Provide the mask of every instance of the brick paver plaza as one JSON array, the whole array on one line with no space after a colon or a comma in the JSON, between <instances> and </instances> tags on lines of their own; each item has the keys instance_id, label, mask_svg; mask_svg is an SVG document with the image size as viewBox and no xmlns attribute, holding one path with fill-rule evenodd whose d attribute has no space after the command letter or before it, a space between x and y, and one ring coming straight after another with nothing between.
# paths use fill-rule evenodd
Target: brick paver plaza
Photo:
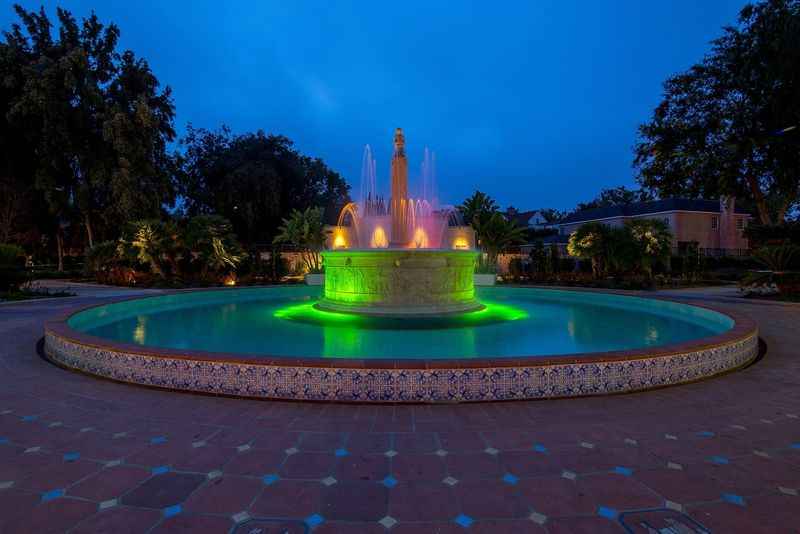
<instances>
[{"instance_id":1,"label":"brick paver plaza","mask_svg":"<svg viewBox=\"0 0 800 534\"><path fill-rule=\"evenodd\" d=\"M190 532L285 533L540 533L673 532L800 533L800 305L747 301L700 290L679 293L692 301L709 301L721 309L732 308L757 320L768 352L749 368L707 381L637 394L577 399L457 405L356 405L260 401L176 393L116 383L59 369L40 357L36 349L44 321L69 308L109 298L115 292L87 291L82 297L0 305L0 533Z\"/></svg>"}]
</instances>

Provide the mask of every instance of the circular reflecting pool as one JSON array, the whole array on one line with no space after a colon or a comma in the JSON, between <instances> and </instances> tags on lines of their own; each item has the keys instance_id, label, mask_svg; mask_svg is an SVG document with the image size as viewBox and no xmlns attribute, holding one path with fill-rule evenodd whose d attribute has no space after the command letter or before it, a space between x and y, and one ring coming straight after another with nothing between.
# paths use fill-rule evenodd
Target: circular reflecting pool
<instances>
[{"instance_id":1,"label":"circular reflecting pool","mask_svg":"<svg viewBox=\"0 0 800 534\"><path fill-rule=\"evenodd\" d=\"M320 295L320 288L300 286L187 292L121 302L88 309L71 316L67 324L73 330L107 340L149 347L216 352L250 357L371 359L461 359L554 356L660 347L714 336L730 330L735 324L730 317L708 309L666 301L598 293L526 288L480 288L477 296L486 308L458 315L435 318L379 318L318 310L314 305Z\"/></svg>"}]
</instances>

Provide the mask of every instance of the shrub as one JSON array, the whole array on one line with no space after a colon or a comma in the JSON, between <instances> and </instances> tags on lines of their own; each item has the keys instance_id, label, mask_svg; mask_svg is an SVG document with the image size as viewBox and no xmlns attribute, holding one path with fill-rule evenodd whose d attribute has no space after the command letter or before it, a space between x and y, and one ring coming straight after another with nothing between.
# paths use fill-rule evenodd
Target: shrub
<instances>
[{"instance_id":1,"label":"shrub","mask_svg":"<svg viewBox=\"0 0 800 534\"><path fill-rule=\"evenodd\" d=\"M218 281L231 273L235 273L239 265L246 257L233 232L231 223L223 217L212 215L195 216L188 222L183 241L192 257L200 266L199 271L202 279Z\"/></svg>"},{"instance_id":2,"label":"shrub","mask_svg":"<svg viewBox=\"0 0 800 534\"><path fill-rule=\"evenodd\" d=\"M800 296L800 273L781 273L776 275L774 280L781 294L785 296Z\"/></svg>"},{"instance_id":3,"label":"shrub","mask_svg":"<svg viewBox=\"0 0 800 534\"><path fill-rule=\"evenodd\" d=\"M780 272L788 270L793 265L793 261L796 256L800 256L800 247L789 243L785 243L777 246L765 246L760 248L753 252L753 258L760 263L775 272Z\"/></svg>"},{"instance_id":4,"label":"shrub","mask_svg":"<svg viewBox=\"0 0 800 534\"><path fill-rule=\"evenodd\" d=\"M28 277L25 267L25 258L24 251L20 246L9 244L0 244L0 291L4 292L17 290L19 286L26 282Z\"/></svg>"},{"instance_id":5,"label":"shrub","mask_svg":"<svg viewBox=\"0 0 800 534\"><path fill-rule=\"evenodd\" d=\"M105 241L96 244L87 251L85 265L85 274L88 276L94 276L98 282L106 283L110 272L119 263L118 254L118 244L114 241Z\"/></svg>"},{"instance_id":6,"label":"shrub","mask_svg":"<svg viewBox=\"0 0 800 534\"><path fill-rule=\"evenodd\" d=\"M274 244L290 243L300 248L303 262L308 272L313 273L322 273L322 264L320 254L324 247L326 239L326 233L324 228L323 217L324 209L319 208L308 208L304 211L294 210L289 218L283 219L282 224L279 229L279 233L274 240Z\"/></svg>"},{"instance_id":7,"label":"shrub","mask_svg":"<svg viewBox=\"0 0 800 534\"><path fill-rule=\"evenodd\" d=\"M526 273L525 266L521 258L515 257L510 260L508 268L510 275L515 282L520 282L522 278Z\"/></svg>"},{"instance_id":8,"label":"shrub","mask_svg":"<svg viewBox=\"0 0 800 534\"><path fill-rule=\"evenodd\" d=\"M492 261L489 259L487 254L480 254L476 261L475 268L475 274L497 274L497 266L496 261Z\"/></svg>"},{"instance_id":9,"label":"shrub","mask_svg":"<svg viewBox=\"0 0 800 534\"><path fill-rule=\"evenodd\" d=\"M0 244L0 267L24 267L25 261L25 254L22 248L13 244Z\"/></svg>"}]
</instances>

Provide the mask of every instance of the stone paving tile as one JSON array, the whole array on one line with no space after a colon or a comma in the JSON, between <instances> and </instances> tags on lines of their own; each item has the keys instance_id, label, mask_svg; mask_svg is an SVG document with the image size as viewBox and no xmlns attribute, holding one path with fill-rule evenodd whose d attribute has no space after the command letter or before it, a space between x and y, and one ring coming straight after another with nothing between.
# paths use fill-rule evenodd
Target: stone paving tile
<instances>
[{"instance_id":1,"label":"stone paving tile","mask_svg":"<svg viewBox=\"0 0 800 534\"><path fill-rule=\"evenodd\" d=\"M774 490L774 486L768 486L760 479L752 476L747 470L743 469L734 461L730 461L730 463L724 464L717 464L709 462L688 466L688 469L698 472L705 477L714 479L723 489L724 493L729 493L747 496L763 493L766 490Z\"/></svg>"},{"instance_id":2,"label":"stone paving tile","mask_svg":"<svg viewBox=\"0 0 800 534\"><path fill-rule=\"evenodd\" d=\"M376 523L357 523L330 521L326 521L313 530L314 534L386 534L387 529ZM275 534L295 534L291 532L275 531ZM390 532L394 533L398 531L396 526ZM267 531L261 534L269 534ZM301 534L298 530L297 534Z\"/></svg>"},{"instance_id":3,"label":"stone paving tile","mask_svg":"<svg viewBox=\"0 0 800 534\"><path fill-rule=\"evenodd\" d=\"M253 500L260 494L263 488L263 481L256 479L226 475L209 481L192 493L183 505L184 510L191 512L221 514L230 516L244 510L248 509Z\"/></svg>"},{"instance_id":4,"label":"stone paving tile","mask_svg":"<svg viewBox=\"0 0 800 534\"><path fill-rule=\"evenodd\" d=\"M336 478L345 481L378 481L383 479L390 471L390 459L383 454L350 454L341 459L336 468Z\"/></svg>"},{"instance_id":5,"label":"stone paving tile","mask_svg":"<svg viewBox=\"0 0 800 534\"><path fill-rule=\"evenodd\" d=\"M180 514L166 519L154 529L150 532L156 533L160 533L213 532L227 532L233 524L231 519L212 516L204 516Z\"/></svg>"},{"instance_id":6,"label":"stone paving tile","mask_svg":"<svg viewBox=\"0 0 800 534\"><path fill-rule=\"evenodd\" d=\"M266 451L253 449L243 453L234 455L225 466L225 472L230 474L254 476L260 476L267 473L277 472L280 467L286 458L286 454L283 450L279 451Z\"/></svg>"},{"instance_id":7,"label":"stone paving tile","mask_svg":"<svg viewBox=\"0 0 800 534\"><path fill-rule=\"evenodd\" d=\"M339 432L305 432L300 435L299 445L297 445L299 449L305 452L330 452L342 446L345 440L345 435Z\"/></svg>"},{"instance_id":8,"label":"stone paving tile","mask_svg":"<svg viewBox=\"0 0 800 534\"><path fill-rule=\"evenodd\" d=\"M478 452L476 453L456 453L448 454L444 459L446 469L448 474L459 479L492 478L502 476L503 470L496 456L489 455L484 452Z\"/></svg>"},{"instance_id":9,"label":"stone paving tile","mask_svg":"<svg viewBox=\"0 0 800 534\"><path fill-rule=\"evenodd\" d=\"M388 514L399 521L413 521L420 522L441 520L445 521L459 515L459 505L451 488L440 482L411 482L409 483L400 483L389 492L389 507Z\"/></svg>"},{"instance_id":10,"label":"stone paving tile","mask_svg":"<svg viewBox=\"0 0 800 534\"><path fill-rule=\"evenodd\" d=\"M596 506L603 506L620 511L630 509L655 508L663 505L663 499L634 478L614 473L608 474L596 474L578 478L577 484L583 492L590 496Z\"/></svg>"},{"instance_id":11,"label":"stone paving tile","mask_svg":"<svg viewBox=\"0 0 800 534\"><path fill-rule=\"evenodd\" d=\"M392 472L394 476L400 480L409 481L419 480L438 481L442 479L445 475L445 466L441 457L433 454L402 454L402 453L392 459Z\"/></svg>"},{"instance_id":12,"label":"stone paving tile","mask_svg":"<svg viewBox=\"0 0 800 534\"><path fill-rule=\"evenodd\" d=\"M300 452L288 456L279 471L282 477L291 478L312 479L320 479L324 478L332 473L336 458L331 452L325 453L308 453Z\"/></svg>"},{"instance_id":13,"label":"stone paving tile","mask_svg":"<svg viewBox=\"0 0 800 534\"><path fill-rule=\"evenodd\" d=\"M188 496L206 480L205 476L197 474L191 474L169 472L153 476L123 497L121 502L126 505L151 508L163 508L183 502Z\"/></svg>"},{"instance_id":14,"label":"stone paving tile","mask_svg":"<svg viewBox=\"0 0 800 534\"><path fill-rule=\"evenodd\" d=\"M118 497L138 485L151 476L150 471L139 467L120 465L103 469L84 479L76 485L69 488L69 494L100 502Z\"/></svg>"},{"instance_id":15,"label":"stone paving tile","mask_svg":"<svg viewBox=\"0 0 800 534\"><path fill-rule=\"evenodd\" d=\"M65 488L102 469L102 464L83 460L71 462L66 462L59 458L50 460L36 467L31 468L28 477L14 483L18 489L36 492L43 492L55 488Z\"/></svg>"},{"instance_id":16,"label":"stone paving tile","mask_svg":"<svg viewBox=\"0 0 800 534\"><path fill-rule=\"evenodd\" d=\"M415 433L397 434L394 435L394 448L399 452L403 454L431 453L440 448L436 434L432 432L413 432Z\"/></svg>"},{"instance_id":17,"label":"stone paving tile","mask_svg":"<svg viewBox=\"0 0 800 534\"><path fill-rule=\"evenodd\" d=\"M7 532L8 525L13 523L20 517L25 518L30 514L35 507L39 505L42 498L38 495L18 493L11 490L3 490L0 494L0 532Z\"/></svg>"},{"instance_id":18,"label":"stone paving tile","mask_svg":"<svg viewBox=\"0 0 800 534\"><path fill-rule=\"evenodd\" d=\"M325 517L332 520L355 521L363 522L370 521L377 521L387 515L387 507L388 495L393 491L380 484L361 482L344 482L325 490L321 514Z\"/></svg>"},{"instance_id":19,"label":"stone paving tile","mask_svg":"<svg viewBox=\"0 0 800 534\"><path fill-rule=\"evenodd\" d=\"M385 433L368 433L358 432L350 434L347 444L348 449L355 453L381 453L391 448L392 435Z\"/></svg>"},{"instance_id":20,"label":"stone paving tile","mask_svg":"<svg viewBox=\"0 0 800 534\"><path fill-rule=\"evenodd\" d=\"M432 522L410 523L400 523L392 528L389 532L392 534L418 534L422 533L431 534L466 534L470 531L450 521L448 522Z\"/></svg>"},{"instance_id":21,"label":"stone paving tile","mask_svg":"<svg viewBox=\"0 0 800 534\"><path fill-rule=\"evenodd\" d=\"M477 521L469 527L470 534L492 534L503 533L526 534L547 534L548 530L543 526L537 524L527 519L522 520L495 520Z\"/></svg>"},{"instance_id":22,"label":"stone paving tile","mask_svg":"<svg viewBox=\"0 0 800 534\"><path fill-rule=\"evenodd\" d=\"M169 464L176 470L181 471L204 472L208 472L222 468L237 455L237 451L234 449L207 444L201 447L193 447L190 445L183 448L183 454Z\"/></svg>"},{"instance_id":23,"label":"stone paving tile","mask_svg":"<svg viewBox=\"0 0 800 534\"><path fill-rule=\"evenodd\" d=\"M531 449L530 450L507 452L502 452L498 455L502 470L506 472L510 472L522 477L551 475L561 473L563 467L559 458L547 453L538 453Z\"/></svg>"},{"instance_id":24,"label":"stone paving tile","mask_svg":"<svg viewBox=\"0 0 800 534\"><path fill-rule=\"evenodd\" d=\"M72 530L70 534L93 534L102 533L125 534L136 534L147 531L162 519L161 511L119 506L98 513L82 521Z\"/></svg>"},{"instance_id":25,"label":"stone paving tile","mask_svg":"<svg viewBox=\"0 0 800 534\"><path fill-rule=\"evenodd\" d=\"M769 525L765 525L761 519L755 516L750 508L722 502L706 504L687 508L687 514L713 532L722 532L763 534L774 532Z\"/></svg>"},{"instance_id":26,"label":"stone paving tile","mask_svg":"<svg viewBox=\"0 0 800 534\"><path fill-rule=\"evenodd\" d=\"M66 498L60 498L55 500L43 503L26 514L20 514L8 521L3 530L3 534L53 533L64 532L75 526L82 520L96 513L96 507L94 503Z\"/></svg>"},{"instance_id":27,"label":"stone paving tile","mask_svg":"<svg viewBox=\"0 0 800 534\"><path fill-rule=\"evenodd\" d=\"M580 486L575 482L559 476L544 477L521 480L518 485L520 498L528 507L548 517L560 517L576 515L590 515L594 513L596 506L591 496Z\"/></svg>"},{"instance_id":28,"label":"stone paving tile","mask_svg":"<svg viewBox=\"0 0 800 534\"><path fill-rule=\"evenodd\" d=\"M519 518L528 516L528 508L519 497L517 488L504 482L498 478L493 480L463 481L452 488L461 505L462 512L474 518Z\"/></svg>"},{"instance_id":29,"label":"stone paving tile","mask_svg":"<svg viewBox=\"0 0 800 534\"><path fill-rule=\"evenodd\" d=\"M734 461L735 467L745 472L747 477L751 483L765 489L769 488L772 489L779 486L790 487L797 484L800 479L800 465L799 467L772 456L768 458L761 457L755 454L752 454L737 458Z\"/></svg>"},{"instance_id":30,"label":"stone paving tile","mask_svg":"<svg viewBox=\"0 0 800 534\"><path fill-rule=\"evenodd\" d=\"M666 499L674 502L683 504L717 500L725 488L719 482L712 478L704 476L700 473L689 470L681 470L665 468L637 471L633 477Z\"/></svg>"},{"instance_id":31,"label":"stone paving tile","mask_svg":"<svg viewBox=\"0 0 800 534\"><path fill-rule=\"evenodd\" d=\"M800 499L796 496L789 496L781 494L773 494L754 497L748 499L747 507L748 507L747 513L756 519L761 521L764 526L772 529L772 532L779 532L796 533L800 523L798 509L800 509Z\"/></svg>"},{"instance_id":32,"label":"stone paving tile","mask_svg":"<svg viewBox=\"0 0 800 534\"><path fill-rule=\"evenodd\" d=\"M442 448L453 453L462 452L476 452L484 450L487 446L485 442L478 431L460 431L454 432L439 432L439 440Z\"/></svg>"},{"instance_id":33,"label":"stone paving tile","mask_svg":"<svg viewBox=\"0 0 800 534\"><path fill-rule=\"evenodd\" d=\"M622 534L627 531L618 523L602 517L575 517L551 520L547 524L547 530L548 534Z\"/></svg>"},{"instance_id":34,"label":"stone paving tile","mask_svg":"<svg viewBox=\"0 0 800 534\"><path fill-rule=\"evenodd\" d=\"M302 519L320 511L322 504L323 485L316 481L304 481L280 480L275 483L264 487L263 491L252 505L252 515L262 517L281 517Z\"/></svg>"}]
</instances>

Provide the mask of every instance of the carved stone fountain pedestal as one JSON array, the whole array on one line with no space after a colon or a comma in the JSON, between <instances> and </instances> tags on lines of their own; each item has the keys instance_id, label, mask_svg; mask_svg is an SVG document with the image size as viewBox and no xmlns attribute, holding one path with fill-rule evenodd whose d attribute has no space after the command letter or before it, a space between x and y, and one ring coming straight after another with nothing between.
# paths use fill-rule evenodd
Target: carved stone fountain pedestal
<instances>
[{"instance_id":1,"label":"carved stone fountain pedestal","mask_svg":"<svg viewBox=\"0 0 800 534\"><path fill-rule=\"evenodd\" d=\"M323 297L317 304L318 308L325 310L384 316L414 316L437 315L478 310L483 307L475 298L473 271L478 252L467 250L408 249L380 249L358 250L346 249L322 252L325 274Z\"/></svg>"}]
</instances>

